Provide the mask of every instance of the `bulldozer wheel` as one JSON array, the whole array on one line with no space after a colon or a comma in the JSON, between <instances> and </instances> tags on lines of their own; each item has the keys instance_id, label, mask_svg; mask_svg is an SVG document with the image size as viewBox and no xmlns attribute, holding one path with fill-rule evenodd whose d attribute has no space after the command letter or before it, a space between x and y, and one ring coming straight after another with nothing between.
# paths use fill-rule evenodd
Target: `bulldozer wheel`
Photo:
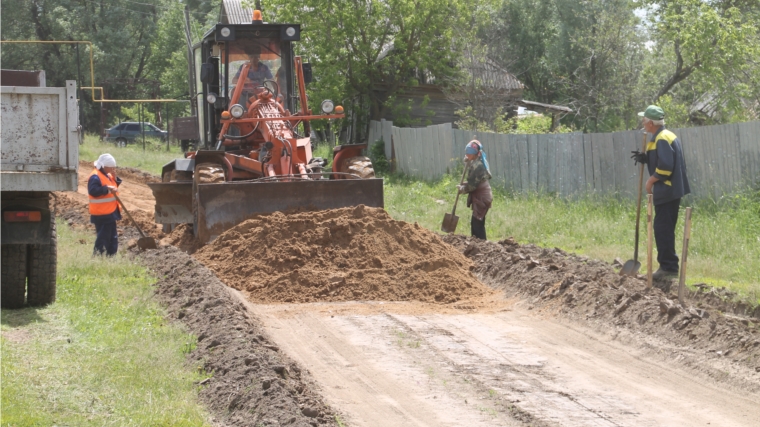
<instances>
[{"instance_id":1,"label":"bulldozer wheel","mask_svg":"<svg viewBox=\"0 0 760 427\"><path fill-rule=\"evenodd\" d=\"M349 158L344 161L344 171L350 173L357 175L362 179L375 178L375 174L373 166L371 161L369 157L363 156L358 156L356 157Z\"/></svg>"},{"instance_id":2,"label":"bulldozer wheel","mask_svg":"<svg viewBox=\"0 0 760 427\"><path fill-rule=\"evenodd\" d=\"M197 177L198 183L211 183L224 182L225 180L224 168L218 164L214 163L203 163L196 166L194 177L194 183Z\"/></svg>"},{"instance_id":3,"label":"bulldozer wheel","mask_svg":"<svg viewBox=\"0 0 760 427\"><path fill-rule=\"evenodd\" d=\"M196 165L194 174L193 175L193 186L192 193L193 199L192 203L193 209L193 219L194 217L193 227L194 235L198 237L198 231L199 219L198 212L199 212L197 199L198 189L198 184L217 183L225 182L224 168L220 165L216 163L202 163Z\"/></svg>"}]
</instances>

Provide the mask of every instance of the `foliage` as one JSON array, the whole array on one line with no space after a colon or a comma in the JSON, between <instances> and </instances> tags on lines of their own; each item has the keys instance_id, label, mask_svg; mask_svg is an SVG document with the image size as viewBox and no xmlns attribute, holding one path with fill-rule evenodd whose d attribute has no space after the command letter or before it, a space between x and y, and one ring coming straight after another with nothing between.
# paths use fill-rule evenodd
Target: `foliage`
<instances>
[{"instance_id":1,"label":"foliage","mask_svg":"<svg viewBox=\"0 0 760 427\"><path fill-rule=\"evenodd\" d=\"M455 122L458 128L463 130L484 131L505 134L535 134L558 133L568 133L573 132L573 129L565 125L560 125L552 132L551 130L552 118L538 114L519 117L512 117L506 120L501 108L497 109L496 116L492 124L479 120L473 112L473 108L469 106L461 110L454 112L461 118Z\"/></svg>"},{"instance_id":2,"label":"foliage","mask_svg":"<svg viewBox=\"0 0 760 427\"><path fill-rule=\"evenodd\" d=\"M91 256L95 234L72 230L61 221L58 225L58 246L57 302L46 307L2 311L2 424L18 426L46 425L97 426L110 425L207 426L208 415L198 402L197 385L206 376L186 364L183 352L195 345L197 339L165 321L165 314L153 297L154 277L128 257L121 254L109 259ZM23 337L20 341L10 336Z\"/></svg>"},{"instance_id":3,"label":"foliage","mask_svg":"<svg viewBox=\"0 0 760 427\"><path fill-rule=\"evenodd\" d=\"M480 26L478 34L489 47L490 56L517 76L525 85L526 98L546 103L567 104L576 111L566 119L585 131L597 132L629 129L639 125L636 113L651 103L666 103L675 108L672 123L685 123L682 114L686 109L689 126L757 119L760 108L760 29L760 2L724 0L647 0L643 2L630 0L510 0L502 3L491 20ZM668 120L671 113L666 109Z\"/></svg>"},{"instance_id":4,"label":"foliage","mask_svg":"<svg viewBox=\"0 0 760 427\"><path fill-rule=\"evenodd\" d=\"M388 160L385 155L385 142L382 140L378 140L371 144L369 152L369 156L372 162L374 170L376 174L381 175L387 174L390 170L390 164Z\"/></svg>"},{"instance_id":5,"label":"foliage","mask_svg":"<svg viewBox=\"0 0 760 427\"><path fill-rule=\"evenodd\" d=\"M372 119L379 119L392 107L394 98L403 92L406 87L414 86L431 78L442 78L454 73L455 41L452 36L452 28L464 25L470 11L463 0L400 0L394 1L370 0L363 2L351 0L311 0L306 7L302 3L279 0L268 3L268 10L275 11L274 21L302 23L302 41L298 48L314 65L315 80L309 89L311 99L336 99L345 104L351 103L360 111L365 108Z\"/></svg>"},{"instance_id":6,"label":"foliage","mask_svg":"<svg viewBox=\"0 0 760 427\"><path fill-rule=\"evenodd\" d=\"M92 2L84 0L19 0L1 3L2 40L78 40L91 41L93 48L95 82L90 79L89 52L86 45L77 45L63 44L2 44L1 58L4 68L28 70L46 70L47 86L64 86L66 80L77 80L77 86L96 86L104 88L106 99L188 98L186 53L182 4L169 0L161 0ZM93 102L90 91L83 91L80 96L82 104L82 123L87 131L100 130L101 106L107 116L106 121L118 114L119 104ZM145 105L157 117L184 115L187 108L187 103ZM196 1L188 2L205 12L193 9L191 20L194 27L200 27L199 21L205 22L212 2ZM165 127L165 119L157 122Z\"/></svg>"}]
</instances>

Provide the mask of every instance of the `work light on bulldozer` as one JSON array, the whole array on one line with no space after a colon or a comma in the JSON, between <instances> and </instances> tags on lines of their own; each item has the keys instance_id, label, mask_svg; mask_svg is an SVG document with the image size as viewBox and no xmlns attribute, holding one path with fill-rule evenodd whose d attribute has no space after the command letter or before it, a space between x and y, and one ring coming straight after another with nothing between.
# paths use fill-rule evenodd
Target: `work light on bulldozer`
<instances>
[{"instance_id":1,"label":"work light on bulldozer","mask_svg":"<svg viewBox=\"0 0 760 427\"><path fill-rule=\"evenodd\" d=\"M250 22L218 23L193 48L193 57L198 63L191 87L198 88L192 101L197 106L199 145L203 149L185 154L185 158L172 161L163 167L161 183L149 184L156 198L155 217L166 229L181 223L193 224L194 235L202 242L208 242L226 230L257 214L291 210L339 208L361 204L372 207L383 207L383 180L375 178L370 160L362 154L368 144L343 144L332 147L332 171L324 171L328 159L312 156L310 120L344 118L343 107L328 100L322 101L320 114L313 114L307 105L306 86L311 77L311 67L294 54L293 42L300 40L300 24L263 23L260 10L255 10Z\"/></svg>"}]
</instances>

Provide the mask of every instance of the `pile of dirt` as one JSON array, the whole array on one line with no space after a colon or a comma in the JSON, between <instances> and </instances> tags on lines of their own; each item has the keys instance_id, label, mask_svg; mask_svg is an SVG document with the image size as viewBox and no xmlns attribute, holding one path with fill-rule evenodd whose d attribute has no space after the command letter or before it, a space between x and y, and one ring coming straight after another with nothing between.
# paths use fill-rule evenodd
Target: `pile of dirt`
<instances>
[{"instance_id":1,"label":"pile of dirt","mask_svg":"<svg viewBox=\"0 0 760 427\"><path fill-rule=\"evenodd\" d=\"M178 224L171 232L168 236L161 240L161 245L168 245L177 247L182 251L189 254L193 254L203 245L200 241L196 239L193 233L193 224Z\"/></svg>"},{"instance_id":2,"label":"pile of dirt","mask_svg":"<svg viewBox=\"0 0 760 427\"><path fill-rule=\"evenodd\" d=\"M548 314L564 316L578 320L604 333L627 338L656 352L670 352L685 364L719 379L729 373L751 389L760 389L760 307L751 307L745 303L731 302L731 292L698 284L698 292L689 292L683 307L677 300L677 281L673 287L671 281L655 283L655 287L647 289L645 277L632 278L618 275L613 266L601 261L569 254L557 248L551 249L541 248L534 245L519 245L512 238L496 243L449 234L444 239L474 261L476 274L487 285L504 291L509 296L517 296L526 301L529 308ZM654 344L652 338L660 339Z\"/></svg>"},{"instance_id":3,"label":"pile of dirt","mask_svg":"<svg viewBox=\"0 0 760 427\"><path fill-rule=\"evenodd\" d=\"M356 301L361 300L409 301L446 304L490 295L492 291L478 281L471 273L472 263L450 246L442 242L438 235L415 224L393 220L382 208L370 208L360 205L356 207L285 215L279 212L250 219L227 231L195 254L196 258L212 270L228 285L247 292L254 302L272 302Z\"/></svg>"},{"instance_id":4,"label":"pile of dirt","mask_svg":"<svg viewBox=\"0 0 760 427\"><path fill-rule=\"evenodd\" d=\"M167 309L169 319L181 322L188 331L198 337L197 345L188 355L188 365L202 368L212 376L199 384L199 395L214 417L213 424L229 426L337 426L335 411L325 404L319 393L319 389L308 372L281 352L266 334L262 325L213 273L201 265L189 255L171 246L140 253L140 262L161 278L155 285L157 297Z\"/></svg>"}]
</instances>

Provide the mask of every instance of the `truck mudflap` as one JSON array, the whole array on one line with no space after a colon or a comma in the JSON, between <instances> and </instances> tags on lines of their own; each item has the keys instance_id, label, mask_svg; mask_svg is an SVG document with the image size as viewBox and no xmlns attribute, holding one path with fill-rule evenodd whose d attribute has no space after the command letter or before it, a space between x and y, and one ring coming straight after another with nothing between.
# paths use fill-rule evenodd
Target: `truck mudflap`
<instances>
[{"instance_id":1,"label":"truck mudflap","mask_svg":"<svg viewBox=\"0 0 760 427\"><path fill-rule=\"evenodd\" d=\"M227 230L257 214L289 211L298 209L323 210L363 205L384 208L383 187L383 179L326 180L273 181L246 181L209 184L198 184L198 219L195 229L197 238L204 243L209 242ZM192 204L192 183L154 183L149 185L153 191L156 201L155 217L158 223L193 223Z\"/></svg>"}]
</instances>

